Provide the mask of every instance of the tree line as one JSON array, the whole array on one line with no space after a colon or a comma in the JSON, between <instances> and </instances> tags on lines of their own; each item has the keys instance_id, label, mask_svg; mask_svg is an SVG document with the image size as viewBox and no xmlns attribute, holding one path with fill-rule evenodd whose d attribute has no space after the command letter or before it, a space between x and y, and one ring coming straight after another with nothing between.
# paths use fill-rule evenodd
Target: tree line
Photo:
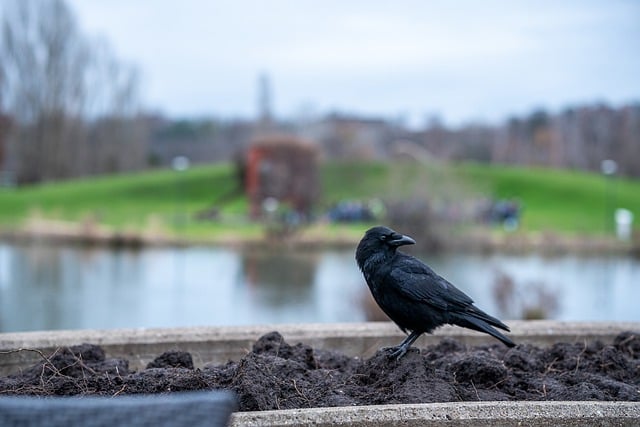
<instances>
[{"instance_id":1,"label":"tree line","mask_svg":"<svg viewBox=\"0 0 640 427\"><path fill-rule=\"evenodd\" d=\"M142 111L140 104L138 72L135 67L119 60L105 41L89 38L80 31L75 16L63 0L5 0L0 6L0 172L10 172L13 183L26 184L97 174L113 173L169 166L175 156L188 156L193 163L232 161L261 132L260 120L175 119ZM269 131L297 135L316 142L325 159L391 159L400 151L415 157L430 157L452 161L472 160L481 162L544 166L599 171L604 159L616 160L620 174L640 177L640 103L618 107L599 104L572 107L556 114L541 110L494 125L472 124L455 128L444 126L439 120L432 120L420 130L412 130L392 120L333 113L298 122L273 120Z\"/></svg>"},{"instance_id":2,"label":"tree line","mask_svg":"<svg viewBox=\"0 0 640 427\"><path fill-rule=\"evenodd\" d=\"M13 172L13 180L21 184L68 178L81 175L139 169L146 166L146 145L147 139L136 115L138 107L138 79L135 67L127 65L117 59L105 41L88 39L80 30L75 17L63 0L16 0L3 2L1 6L2 18L0 24L0 123L0 167Z\"/></svg>"},{"instance_id":3,"label":"tree line","mask_svg":"<svg viewBox=\"0 0 640 427\"><path fill-rule=\"evenodd\" d=\"M600 171L602 162L608 159L616 161L620 175L640 177L640 104L632 104L619 107L613 107L602 104L570 107L554 115L543 110L535 111L524 117L514 117L497 126L472 125L453 130L436 125L416 135L416 140L436 156L456 160L470 159L482 162L495 163Z\"/></svg>"}]
</instances>

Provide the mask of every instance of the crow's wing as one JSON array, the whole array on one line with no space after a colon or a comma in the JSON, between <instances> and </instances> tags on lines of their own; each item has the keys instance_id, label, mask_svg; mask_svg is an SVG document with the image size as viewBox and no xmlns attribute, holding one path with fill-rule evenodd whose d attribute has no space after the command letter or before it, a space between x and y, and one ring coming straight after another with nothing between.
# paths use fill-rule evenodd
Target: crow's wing
<instances>
[{"instance_id":1,"label":"crow's wing","mask_svg":"<svg viewBox=\"0 0 640 427\"><path fill-rule=\"evenodd\" d=\"M419 260L408 255L403 254L394 259L389 274L391 283L387 282L388 285L393 285L395 291L410 301L425 304L446 315L444 322L457 325L490 334L510 347L516 346L514 342L495 329L494 326L509 332L509 327L496 318L475 307L471 298L446 280L437 274L430 268Z\"/></svg>"},{"instance_id":2,"label":"crow's wing","mask_svg":"<svg viewBox=\"0 0 640 427\"><path fill-rule=\"evenodd\" d=\"M441 310L464 310L473 304L473 300L467 295L461 291L452 284L437 274L425 264L412 256L405 255L397 258L392 266L390 274L397 290L403 295L411 300L423 302Z\"/></svg>"}]
</instances>

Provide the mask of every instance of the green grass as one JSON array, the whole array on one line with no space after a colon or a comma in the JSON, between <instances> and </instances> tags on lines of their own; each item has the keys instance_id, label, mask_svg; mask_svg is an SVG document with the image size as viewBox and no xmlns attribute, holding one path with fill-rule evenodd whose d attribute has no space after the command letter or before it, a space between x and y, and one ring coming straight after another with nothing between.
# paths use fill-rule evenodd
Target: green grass
<instances>
[{"instance_id":1,"label":"green grass","mask_svg":"<svg viewBox=\"0 0 640 427\"><path fill-rule=\"evenodd\" d=\"M383 163L372 162L368 163L362 162L334 162L324 164L321 170L321 184L323 192L323 204L328 205L347 199L363 199L376 197L380 197L381 189L384 189L389 178L390 173L389 166Z\"/></svg>"},{"instance_id":2,"label":"green grass","mask_svg":"<svg viewBox=\"0 0 640 427\"><path fill-rule=\"evenodd\" d=\"M486 165L466 164L456 168L465 181L473 184L475 188L495 197L506 198L514 197L520 200L523 205L523 224L526 230L545 230L575 233L584 233L595 234L613 230L613 210L617 207L623 207L632 211L636 220L634 228L638 228L640 217L640 181L620 178L607 181L602 175L598 174L573 171L538 168L521 168L502 166L487 167Z\"/></svg>"},{"instance_id":3,"label":"green grass","mask_svg":"<svg viewBox=\"0 0 640 427\"><path fill-rule=\"evenodd\" d=\"M570 171L471 164L430 168L407 163L389 165L384 163L339 162L324 164L320 170L323 194L320 206L325 208L340 200L373 198L396 199L416 194L439 194L454 199L484 195L500 198L517 197L524 206L523 227L529 231L547 230L568 233L603 233L605 228L606 191L610 190L610 206L626 207L634 213L636 229L640 223L640 181L617 178L608 184L601 175ZM222 236L228 234L255 236L262 232L261 226L246 221L247 199L238 192L233 168L229 165L197 166L181 174L168 170L86 179L14 189L0 189L0 228L12 228L34 216L71 221L81 221L89 217L115 229L141 229L155 221L167 230L178 231L190 237ZM221 220L216 222L180 221L181 213L193 214L215 205L220 208ZM326 232L340 232L327 227Z\"/></svg>"},{"instance_id":4,"label":"green grass","mask_svg":"<svg viewBox=\"0 0 640 427\"><path fill-rule=\"evenodd\" d=\"M47 218L76 221L89 217L97 218L100 222L116 228L139 227L145 224L153 217L167 224L174 223L183 212L194 213L212 206L215 201L232 193L237 185L230 165L210 167L197 167L179 175L173 171L165 170L108 177L93 178L21 188L14 190L8 189L0 190L0 224L9 225L16 225L32 215L40 215ZM236 215L246 211L246 199L240 195L236 195L225 204L224 215Z\"/></svg>"}]
</instances>

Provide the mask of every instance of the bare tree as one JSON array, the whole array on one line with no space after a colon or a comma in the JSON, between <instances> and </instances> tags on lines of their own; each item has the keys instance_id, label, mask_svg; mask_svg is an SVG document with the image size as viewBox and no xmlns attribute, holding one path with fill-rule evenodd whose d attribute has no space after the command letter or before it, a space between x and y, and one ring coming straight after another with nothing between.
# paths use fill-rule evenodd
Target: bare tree
<instances>
[{"instance_id":1,"label":"bare tree","mask_svg":"<svg viewBox=\"0 0 640 427\"><path fill-rule=\"evenodd\" d=\"M79 30L74 16L63 0L5 0L2 5L3 13L1 22L0 59L0 108L4 109L13 117L15 130L11 138L11 154L14 158L18 183L28 183L107 171L91 158L102 152L90 146L90 121L106 116L119 125L110 127L113 134L103 138L111 143L123 142L122 124L132 122L129 117L134 114L137 82L135 72L117 62L106 45L87 39ZM129 154L121 153L124 158Z\"/></svg>"}]
</instances>

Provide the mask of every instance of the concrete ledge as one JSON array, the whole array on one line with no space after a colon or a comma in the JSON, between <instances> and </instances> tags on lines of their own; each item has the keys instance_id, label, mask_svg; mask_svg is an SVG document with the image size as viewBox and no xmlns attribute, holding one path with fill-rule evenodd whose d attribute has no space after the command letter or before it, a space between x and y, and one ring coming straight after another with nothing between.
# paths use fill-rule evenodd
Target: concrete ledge
<instances>
[{"instance_id":1,"label":"concrete ledge","mask_svg":"<svg viewBox=\"0 0 640 427\"><path fill-rule=\"evenodd\" d=\"M0 334L0 375L15 372L40 360L39 350L46 355L60 347L80 344L86 342L101 345L109 357L121 357L129 359L131 368L140 369L164 351L177 349L191 352L197 367L210 363L223 363L230 359L239 359L249 351L254 341L263 334L278 330L290 344L301 342L320 348L339 350L352 356L369 357L380 347L397 344L404 336L393 324L385 322L340 324L285 324L238 327L213 327L150 329L55 331ZM613 426L640 426L640 402L512 402L503 402L459 402L302 409L291 410L235 413L231 419L231 426L294 426L303 425L326 426L374 427L387 425L420 426L424 425L465 427L478 425L497 426L513 425L574 427L586 425ZM559 342L580 342L594 340L610 343L618 333L627 330L640 331L640 322L601 322L509 321L512 331L510 335L516 342L544 346ZM491 337L461 328L443 327L432 336L424 336L417 342L418 346L431 345L446 336L456 338L469 345L496 343Z\"/></svg>"},{"instance_id":2,"label":"concrete ledge","mask_svg":"<svg viewBox=\"0 0 640 427\"><path fill-rule=\"evenodd\" d=\"M238 360L250 350L253 342L263 334L278 330L290 344L301 342L317 348L338 350L352 356L369 357L380 347L398 344L404 336L395 325L389 322L369 322L363 323L331 324L276 324L251 326L99 330L48 331L0 334L0 376L17 371L38 361L41 357L36 350L48 355L61 347L89 343L102 346L108 357L120 357L129 359L131 369L140 369L165 351L172 350L188 351L192 354L196 368L211 363L220 364L232 360ZM640 322L567 322L545 321L507 321L512 329L511 337L518 343L527 343L543 346L561 341L570 342L592 340L611 342L615 335L624 330L640 331ZM489 336L457 327L442 327L433 335L425 335L417 341L416 346L426 346L437 342L445 336L453 337L469 345L477 345L497 342Z\"/></svg>"},{"instance_id":3,"label":"concrete ledge","mask_svg":"<svg viewBox=\"0 0 640 427\"><path fill-rule=\"evenodd\" d=\"M581 427L587 425L610 426L637 426L640 421L640 403L631 402L460 402L402 405L389 405L306 409L292 410L234 413L231 418L230 426L327 426L371 427L391 425L412 426L456 426L461 427L482 425L495 426L515 425L540 426L562 426Z\"/></svg>"}]
</instances>

